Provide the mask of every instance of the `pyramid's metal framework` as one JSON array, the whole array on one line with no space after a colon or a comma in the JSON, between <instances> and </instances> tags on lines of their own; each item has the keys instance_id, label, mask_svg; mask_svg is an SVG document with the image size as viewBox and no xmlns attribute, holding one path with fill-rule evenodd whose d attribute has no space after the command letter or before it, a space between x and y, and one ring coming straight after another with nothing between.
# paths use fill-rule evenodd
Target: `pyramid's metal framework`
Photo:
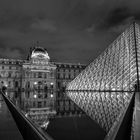
<instances>
[{"instance_id":1,"label":"pyramid's metal framework","mask_svg":"<svg viewBox=\"0 0 140 140\"><path fill-rule=\"evenodd\" d=\"M136 89L139 90L139 85L140 63L140 26L134 22L98 57L83 71L71 82L67 86L66 91L67 89L67 95L80 107L94 120L107 132L111 129L116 121L121 115L128 106L131 100L132 96Z\"/></svg>"}]
</instances>

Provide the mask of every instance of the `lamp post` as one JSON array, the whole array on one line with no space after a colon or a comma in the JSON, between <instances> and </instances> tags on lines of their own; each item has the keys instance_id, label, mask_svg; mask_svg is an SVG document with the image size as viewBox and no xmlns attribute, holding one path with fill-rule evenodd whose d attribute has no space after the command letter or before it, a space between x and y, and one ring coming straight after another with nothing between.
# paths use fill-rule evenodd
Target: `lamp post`
<instances>
[{"instance_id":1,"label":"lamp post","mask_svg":"<svg viewBox=\"0 0 140 140\"><path fill-rule=\"evenodd\" d=\"M50 89L51 95L49 96L53 97L53 85L54 85L51 81L50 85Z\"/></svg>"},{"instance_id":2,"label":"lamp post","mask_svg":"<svg viewBox=\"0 0 140 140\"><path fill-rule=\"evenodd\" d=\"M33 94L36 93L37 87L37 82L35 81L33 85Z\"/></svg>"},{"instance_id":3,"label":"lamp post","mask_svg":"<svg viewBox=\"0 0 140 140\"><path fill-rule=\"evenodd\" d=\"M36 99L37 97L36 89L37 91L37 84L38 84L35 80L34 84L33 89L34 87L33 92L33 98Z\"/></svg>"},{"instance_id":4,"label":"lamp post","mask_svg":"<svg viewBox=\"0 0 140 140\"><path fill-rule=\"evenodd\" d=\"M51 111L53 108L53 96L54 98L53 91L53 87L54 85L51 81L50 86L50 99L51 97L50 101Z\"/></svg>"}]
</instances>

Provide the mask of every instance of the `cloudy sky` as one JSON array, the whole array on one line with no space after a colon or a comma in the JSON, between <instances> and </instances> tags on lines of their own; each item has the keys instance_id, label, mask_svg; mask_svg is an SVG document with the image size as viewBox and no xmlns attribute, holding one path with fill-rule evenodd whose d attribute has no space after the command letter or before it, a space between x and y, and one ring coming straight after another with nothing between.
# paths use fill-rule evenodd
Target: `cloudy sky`
<instances>
[{"instance_id":1,"label":"cloudy sky","mask_svg":"<svg viewBox=\"0 0 140 140\"><path fill-rule=\"evenodd\" d=\"M52 61L63 62L88 63L93 60L122 32L126 27L129 24L135 19L139 22L140 16L140 0L0 0L0 57L5 58L20 58L25 59L29 51L29 48L39 41L40 46L46 48Z\"/></svg>"}]
</instances>

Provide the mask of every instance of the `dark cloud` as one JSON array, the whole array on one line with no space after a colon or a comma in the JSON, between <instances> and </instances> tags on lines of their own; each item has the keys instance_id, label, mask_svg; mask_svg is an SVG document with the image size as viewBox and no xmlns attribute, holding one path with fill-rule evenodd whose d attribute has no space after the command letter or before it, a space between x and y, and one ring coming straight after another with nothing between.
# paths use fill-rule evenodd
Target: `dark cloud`
<instances>
[{"instance_id":1,"label":"dark cloud","mask_svg":"<svg viewBox=\"0 0 140 140\"><path fill-rule=\"evenodd\" d=\"M127 8L129 7L121 7L117 8L112 11L111 11L106 20L106 24L108 24L109 28L111 26L115 26L123 22L124 20L124 19L128 18L131 14L129 9Z\"/></svg>"},{"instance_id":2,"label":"dark cloud","mask_svg":"<svg viewBox=\"0 0 140 140\"><path fill-rule=\"evenodd\" d=\"M15 49L12 48L0 48L0 57L3 58L9 58L14 59L12 58L22 59L22 52L18 51L20 50L18 49L13 48Z\"/></svg>"},{"instance_id":3,"label":"dark cloud","mask_svg":"<svg viewBox=\"0 0 140 140\"><path fill-rule=\"evenodd\" d=\"M87 63L97 57L120 33L135 19L139 21L140 17L140 8L139 10L140 0L129 0L131 1L123 0L58 0L11 0L6 0L4 1L0 1L0 52L1 50L0 56L3 57L22 58L26 58L30 47L38 40L40 41L40 45L46 48L52 60L70 62L80 62Z\"/></svg>"},{"instance_id":4,"label":"dark cloud","mask_svg":"<svg viewBox=\"0 0 140 140\"><path fill-rule=\"evenodd\" d=\"M51 32L55 32L57 29L56 25L55 24L52 20L47 19L39 20L39 19L35 21L37 22L33 22L31 25L31 28L37 30L39 30Z\"/></svg>"}]
</instances>

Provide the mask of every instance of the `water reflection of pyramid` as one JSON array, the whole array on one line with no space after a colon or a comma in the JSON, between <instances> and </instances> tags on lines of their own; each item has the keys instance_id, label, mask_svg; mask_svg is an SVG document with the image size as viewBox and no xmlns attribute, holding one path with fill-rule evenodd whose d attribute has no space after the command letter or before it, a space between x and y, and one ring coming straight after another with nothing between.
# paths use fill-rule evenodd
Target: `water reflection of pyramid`
<instances>
[{"instance_id":1,"label":"water reflection of pyramid","mask_svg":"<svg viewBox=\"0 0 140 140\"><path fill-rule=\"evenodd\" d=\"M128 106L130 102L136 87L139 88L139 69L140 61L139 63L140 57L140 27L137 23L133 23L103 52L100 56L87 66L87 68L78 75L73 81L68 84L67 89L67 95L80 107L94 120L107 132L111 129L116 121Z\"/></svg>"}]
</instances>

